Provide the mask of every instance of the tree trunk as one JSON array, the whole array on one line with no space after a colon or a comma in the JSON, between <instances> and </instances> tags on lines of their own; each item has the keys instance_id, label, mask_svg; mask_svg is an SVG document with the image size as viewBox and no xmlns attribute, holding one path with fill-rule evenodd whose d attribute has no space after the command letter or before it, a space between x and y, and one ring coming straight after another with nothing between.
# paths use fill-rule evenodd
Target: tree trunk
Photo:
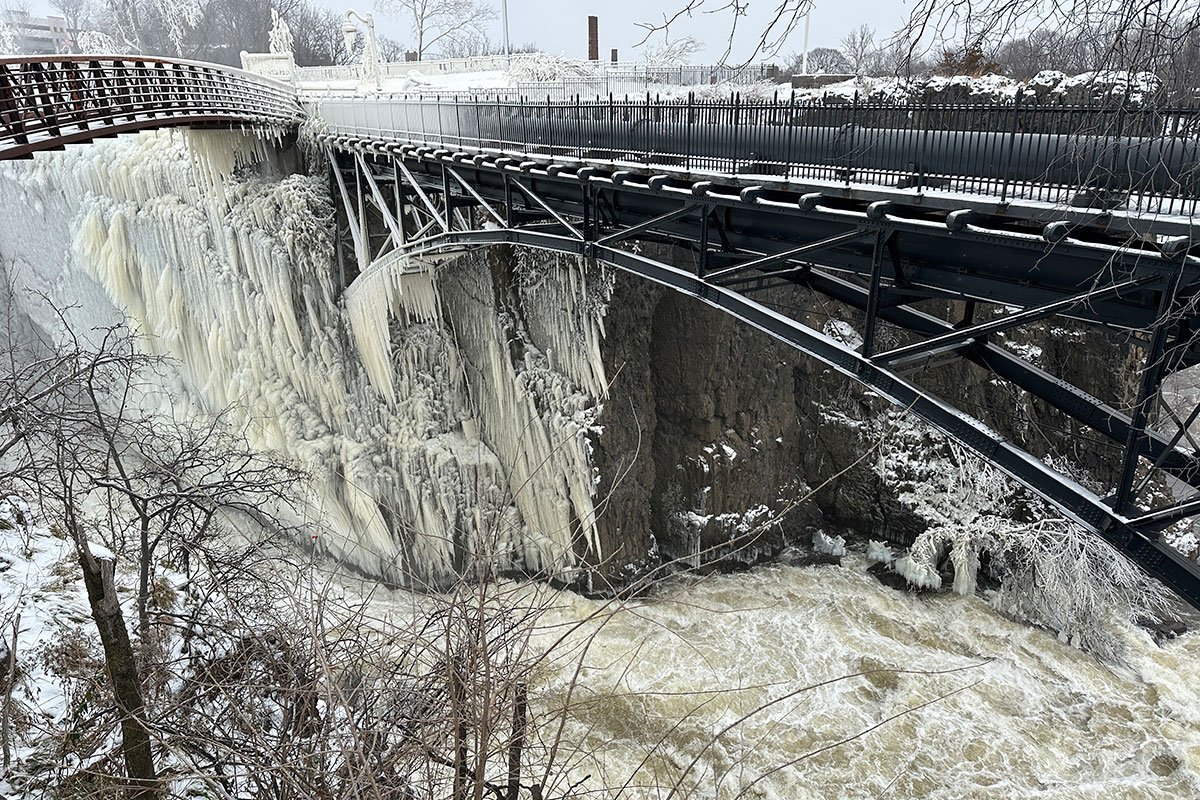
<instances>
[{"instance_id":1,"label":"tree trunk","mask_svg":"<svg viewBox=\"0 0 1200 800\"><path fill-rule=\"evenodd\" d=\"M18 610L12 624L12 638L6 649L8 654L4 666L4 692L2 718L0 725L0 738L3 742L3 767L6 774L11 764L11 758L10 723L12 715L12 694L14 687L16 675L16 654L21 615Z\"/></svg>"},{"instance_id":2,"label":"tree trunk","mask_svg":"<svg viewBox=\"0 0 1200 800\"><path fill-rule=\"evenodd\" d=\"M150 588L150 566L152 554L150 550L149 537L149 525L144 513L140 513L139 538L140 555L139 564L138 605L138 636L143 654L147 652L149 637L149 630L148 607Z\"/></svg>"},{"instance_id":3,"label":"tree trunk","mask_svg":"<svg viewBox=\"0 0 1200 800\"><path fill-rule=\"evenodd\" d=\"M128 795L133 800L156 800L159 796L159 787L152 754L149 732L143 721L144 703L136 659L120 607L114 580L115 560L111 558L97 558L88 551L86 541L82 541L80 560L92 612L101 640L118 710L121 716L122 750L127 775Z\"/></svg>"},{"instance_id":4,"label":"tree trunk","mask_svg":"<svg viewBox=\"0 0 1200 800\"><path fill-rule=\"evenodd\" d=\"M527 723L527 687L524 681L520 681L515 684L514 700L512 716L512 737L509 744L508 779L507 784L507 800L519 800L521 767L522 756L524 747Z\"/></svg>"}]
</instances>

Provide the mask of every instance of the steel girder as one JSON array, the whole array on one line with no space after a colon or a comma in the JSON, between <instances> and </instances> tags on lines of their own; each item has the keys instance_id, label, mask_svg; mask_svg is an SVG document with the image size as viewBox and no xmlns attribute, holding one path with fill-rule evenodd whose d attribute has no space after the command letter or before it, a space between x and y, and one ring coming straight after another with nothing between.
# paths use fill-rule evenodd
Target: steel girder
<instances>
[{"instance_id":1,"label":"steel girder","mask_svg":"<svg viewBox=\"0 0 1200 800\"><path fill-rule=\"evenodd\" d=\"M711 185L687 192L665 192L662 180L639 185L613 174L594 182L595 169L541 171L502 157L490 163L451 152L414 149L333 160L336 168L372 173L370 181L395 179L396 216L428 214L447 220L432 235L414 236L396 245L410 254L427 256L485 244L512 244L599 259L713 305L855 379L977 453L1109 543L1200 609L1200 567L1160 540L1161 531L1172 522L1200 513L1200 502L1188 500L1166 509L1139 509L1132 465L1143 457L1185 485L1200 489L1200 454L1150 429L1147 422L1164 374L1196 361L1190 331L1198 326L1190 303L1200 282L1200 264L1188 254L1112 242L1048 238L1025 231L937 224L889 203L857 208L807 197L794 204L723 194ZM1101 498L954 406L954 398L940 398L902 375L916 359L938 356L968 359L1122 446L1126 455L1115 497ZM990 341L993 334L1051 316L1064 316L1149 338L1150 348L1132 418ZM779 281L798 283L864 311L867 337L863 348L855 350L752 300L750 293ZM912 307L912 303L934 297L998 303L1019 308L1004 319L951 324ZM699 265L694 273L660 263L616 246L635 237L694 247ZM873 334L881 321L929 338L925 341L876 353ZM936 261L937 247L946 248L946 258ZM970 271L964 261L982 264Z\"/></svg>"}]
</instances>

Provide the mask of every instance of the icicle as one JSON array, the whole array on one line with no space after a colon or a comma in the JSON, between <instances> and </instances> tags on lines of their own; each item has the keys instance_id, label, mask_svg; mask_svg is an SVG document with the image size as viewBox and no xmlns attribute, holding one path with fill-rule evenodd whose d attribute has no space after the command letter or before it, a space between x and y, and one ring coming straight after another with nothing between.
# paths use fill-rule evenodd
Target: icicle
<instances>
[{"instance_id":1,"label":"icicle","mask_svg":"<svg viewBox=\"0 0 1200 800\"><path fill-rule=\"evenodd\" d=\"M389 318L401 317L406 324L415 320L432 321L440 319L440 303L433 280L431 264L419 263L401 254L392 254L375 262L357 278L345 294L346 309L359 354L372 384L392 405L397 401L392 378L393 367L389 325Z\"/></svg>"},{"instance_id":2,"label":"icicle","mask_svg":"<svg viewBox=\"0 0 1200 800\"><path fill-rule=\"evenodd\" d=\"M346 293L344 312L335 302L330 198L321 180L297 175L255 177L270 172L264 141L234 133L164 131L119 139L0 168L0 180L23 188L0 196L42 198L70 217L78 279L95 281L101 292L82 292L94 319L112 309L95 307L99 293L133 318L154 348L179 360L179 409L235 407L255 446L273 449L310 466L312 517L328 520L335 532L320 539L321 548L369 573L395 581L434 585L452 576L458 553L476 553L529 569L570 570L581 547L600 560L589 440L606 383L599 350L612 275L583 261L529 262L540 275L539 288L526 287L539 330L526 332L506 309L496 308L488 271L455 276L452 301L427 265L402 262L369 268Z\"/></svg>"}]
</instances>

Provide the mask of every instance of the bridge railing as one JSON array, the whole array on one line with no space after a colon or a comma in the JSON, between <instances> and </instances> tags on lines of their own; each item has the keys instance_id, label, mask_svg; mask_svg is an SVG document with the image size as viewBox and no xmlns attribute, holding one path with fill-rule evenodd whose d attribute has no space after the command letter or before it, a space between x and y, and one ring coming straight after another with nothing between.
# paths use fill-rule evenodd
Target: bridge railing
<instances>
[{"instance_id":1,"label":"bridge railing","mask_svg":"<svg viewBox=\"0 0 1200 800\"><path fill-rule=\"evenodd\" d=\"M284 126L297 124L303 112L293 90L285 84L237 69L195 62L138 56L71 56L0 58L0 157L11 158L69 143L125 131L174 125L204 126L209 125Z\"/></svg>"},{"instance_id":2,"label":"bridge railing","mask_svg":"<svg viewBox=\"0 0 1200 800\"><path fill-rule=\"evenodd\" d=\"M496 97L490 100L446 96L378 95L366 100L328 93L305 96L305 101L335 135L502 151L514 154L672 167L694 172L741 176L764 176L847 185L887 186L915 192L958 192L999 199L1130 209L1138 212L1194 216L1200 199L1200 107L1131 107L1126 104L1074 106L1024 104L968 105L802 102L792 99L763 102L742 100L572 99Z\"/></svg>"}]
</instances>

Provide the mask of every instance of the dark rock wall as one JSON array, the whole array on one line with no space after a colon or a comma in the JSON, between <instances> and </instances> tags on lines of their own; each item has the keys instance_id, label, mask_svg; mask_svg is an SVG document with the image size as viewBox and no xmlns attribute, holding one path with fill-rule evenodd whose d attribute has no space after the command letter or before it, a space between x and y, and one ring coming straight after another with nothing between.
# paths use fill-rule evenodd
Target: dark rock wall
<instances>
[{"instance_id":1,"label":"dark rock wall","mask_svg":"<svg viewBox=\"0 0 1200 800\"><path fill-rule=\"evenodd\" d=\"M790 542L807 542L813 529L848 530L905 543L924 527L882 484L874 470L871 445L888 404L826 366L700 302L619 272L607 318L603 355L612 390L600 419L603 431L594 441L594 461L600 473L600 528L605 552L622 554L601 569L609 578L655 561L645 557L656 546L658 558L702 562L732 553L746 561L773 554ZM1064 457L1105 483L1111 479L1112 448L1038 403L995 382L984 371L961 362L932 369L916 378L1040 456ZM1124 397L1125 385L1118 350L1103 334L1057 320L1013 339L1018 350L1045 367L1114 402ZM759 299L820 328L839 318L861 332L860 313L798 288L776 290ZM962 316L962 303L926 303L925 310L952 320ZM882 348L906 341L904 333L884 328L880 335ZM762 523L781 514L777 524Z\"/></svg>"}]
</instances>

